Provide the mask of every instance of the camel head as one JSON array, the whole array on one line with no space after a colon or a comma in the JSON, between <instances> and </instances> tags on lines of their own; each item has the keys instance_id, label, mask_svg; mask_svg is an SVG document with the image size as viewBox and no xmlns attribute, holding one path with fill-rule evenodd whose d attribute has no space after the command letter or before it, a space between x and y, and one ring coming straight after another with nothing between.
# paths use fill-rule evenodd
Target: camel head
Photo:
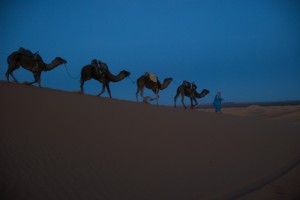
<instances>
[{"instance_id":1,"label":"camel head","mask_svg":"<svg viewBox=\"0 0 300 200\"><path fill-rule=\"evenodd\" d=\"M210 93L209 90L205 89L202 90L204 91L200 92L206 95Z\"/></svg>"},{"instance_id":2,"label":"camel head","mask_svg":"<svg viewBox=\"0 0 300 200\"><path fill-rule=\"evenodd\" d=\"M57 57L49 64L45 64L44 62L45 67L43 69L44 71L48 71L53 69L58 66L62 64L66 64L67 62L67 61L59 57Z\"/></svg>"},{"instance_id":3,"label":"camel head","mask_svg":"<svg viewBox=\"0 0 300 200\"><path fill-rule=\"evenodd\" d=\"M60 57L56 57L55 60L56 60L60 63L62 64L66 64L67 62L67 61Z\"/></svg>"},{"instance_id":4,"label":"camel head","mask_svg":"<svg viewBox=\"0 0 300 200\"><path fill-rule=\"evenodd\" d=\"M130 72L126 71L127 70L123 70L119 73L124 74L125 78L126 77L130 76Z\"/></svg>"},{"instance_id":5,"label":"camel head","mask_svg":"<svg viewBox=\"0 0 300 200\"><path fill-rule=\"evenodd\" d=\"M172 82L173 78L165 78L164 81L168 82Z\"/></svg>"},{"instance_id":6,"label":"camel head","mask_svg":"<svg viewBox=\"0 0 300 200\"><path fill-rule=\"evenodd\" d=\"M173 80L173 78L165 78L163 82L160 86L160 90L162 90L168 87L169 85Z\"/></svg>"},{"instance_id":7,"label":"camel head","mask_svg":"<svg viewBox=\"0 0 300 200\"><path fill-rule=\"evenodd\" d=\"M199 93L196 91L195 90L194 97L198 98L202 98L206 96L206 95L210 93L209 90L205 89L203 89L201 93ZM193 97L193 96L190 92L189 94L185 94L186 96Z\"/></svg>"}]
</instances>

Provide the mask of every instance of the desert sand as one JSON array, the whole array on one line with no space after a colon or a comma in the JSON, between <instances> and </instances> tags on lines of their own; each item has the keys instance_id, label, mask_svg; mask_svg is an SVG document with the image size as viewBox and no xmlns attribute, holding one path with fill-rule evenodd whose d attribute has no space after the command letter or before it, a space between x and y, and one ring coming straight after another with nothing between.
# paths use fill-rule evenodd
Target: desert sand
<instances>
[{"instance_id":1,"label":"desert sand","mask_svg":"<svg viewBox=\"0 0 300 200\"><path fill-rule=\"evenodd\" d=\"M170 200L231 199L300 199L300 138L299 107L263 107L254 105L246 108L223 109L223 114L217 114L206 109L188 110L164 106L158 106L115 99L111 99L69 92L5 82L1 81L0 86L1 101L0 148L0 198L6 200L14 199L49 200L103 199Z\"/></svg>"}]
</instances>

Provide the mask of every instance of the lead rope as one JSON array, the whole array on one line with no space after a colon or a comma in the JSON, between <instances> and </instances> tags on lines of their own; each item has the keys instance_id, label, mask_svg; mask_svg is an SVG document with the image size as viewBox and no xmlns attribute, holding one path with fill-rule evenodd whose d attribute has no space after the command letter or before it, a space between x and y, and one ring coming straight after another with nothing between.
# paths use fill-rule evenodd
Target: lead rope
<instances>
[{"instance_id":1,"label":"lead rope","mask_svg":"<svg viewBox=\"0 0 300 200\"><path fill-rule=\"evenodd\" d=\"M64 65L68 75L71 79L78 79L80 75L76 76L76 77L71 75L65 63Z\"/></svg>"},{"instance_id":2,"label":"lead rope","mask_svg":"<svg viewBox=\"0 0 300 200\"><path fill-rule=\"evenodd\" d=\"M135 82L137 81L133 81L130 76L127 76L127 77L132 83L133 84L137 83Z\"/></svg>"}]
</instances>

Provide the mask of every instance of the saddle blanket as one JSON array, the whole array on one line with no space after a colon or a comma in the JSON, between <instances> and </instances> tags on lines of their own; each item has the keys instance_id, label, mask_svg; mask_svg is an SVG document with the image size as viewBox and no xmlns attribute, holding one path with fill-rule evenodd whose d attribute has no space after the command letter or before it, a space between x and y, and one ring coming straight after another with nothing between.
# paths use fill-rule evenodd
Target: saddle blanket
<instances>
[{"instance_id":1,"label":"saddle blanket","mask_svg":"<svg viewBox=\"0 0 300 200\"><path fill-rule=\"evenodd\" d=\"M157 82L157 76L153 73L146 72L145 75L146 76L148 76L151 81L156 82Z\"/></svg>"},{"instance_id":2,"label":"saddle blanket","mask_svg":"<svg viewBox=\"0 0 300 200\"><path fill-rule=\"evenodd\" d=\"M155 74L151 73L149 75L151 81L156 82L157 82L157 78Z\"/></svg>"}]
</instances>

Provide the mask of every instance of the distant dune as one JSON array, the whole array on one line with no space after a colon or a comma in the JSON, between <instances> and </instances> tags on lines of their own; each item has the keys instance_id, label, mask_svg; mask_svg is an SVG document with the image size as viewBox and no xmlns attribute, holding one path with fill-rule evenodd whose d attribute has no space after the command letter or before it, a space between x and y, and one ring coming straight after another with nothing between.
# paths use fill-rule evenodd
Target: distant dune
<instances>
[{"instance_id":1,"label":"distant dune","mask_svg":"<svg viewBox=\"0 0 300 200\"><path fill-rule=\"evenodd\" d=\"M263 106L300 106L300 100L289 100L285 101L279 101L261 102L224 102L223 105L224 108L237 108L246 107L254 105ZM201 106L205 108L211 108L213 107L212 104L205 104Z\"/></svg>"},{"instance_id":2,"label":"distant dune","mask_svg":"<svg viewBox=\"0 0 300 200\"><path fill-rule=\"evenodd\" d=\"M250 105L246 107L229 107L231 108L226 107L222 109L222 113L225 114L236 116L247 117L253 117L258 118L258 117L267 119L272 120L287 121L291 122L298 123L300 124L300 105L297 105L269 106ZM198 109L201 111L214 112L214 109Z\"/></svg>"},{"instance_id":3,"label":"distant dune","mask_svg":"<svg viewBox=\"0 0 300 200\"><path fill-rule=\"evenodd\" d=\"M32 86L9 83L1 81L0 86L1 101L0 148L0 198L5 200L16 199L44 200L109 199L163 200L230 199L300 199L300 137L299 106L278 107L255 105L238 108L223 109L223 114L217 114L208 109L192 110L162 106L156 106L115 99L104 98Z\"/></svg>"}]
</instances>

